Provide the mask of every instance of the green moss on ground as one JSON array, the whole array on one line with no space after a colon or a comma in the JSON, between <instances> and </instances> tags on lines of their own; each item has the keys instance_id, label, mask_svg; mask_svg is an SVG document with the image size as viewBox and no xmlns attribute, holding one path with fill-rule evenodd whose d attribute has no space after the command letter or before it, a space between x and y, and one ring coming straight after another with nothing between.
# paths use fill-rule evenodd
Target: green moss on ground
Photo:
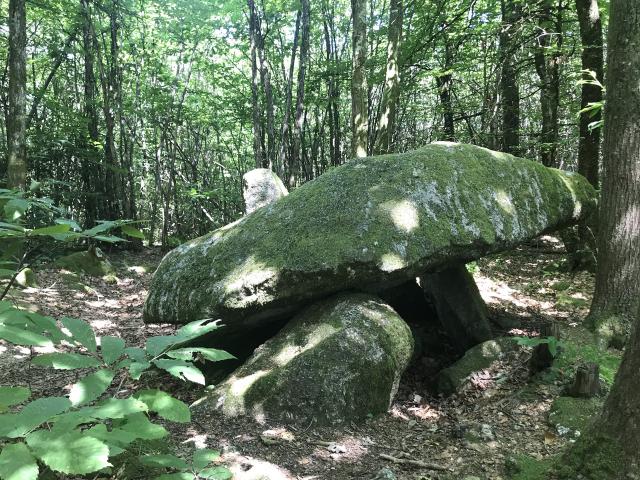
<instances>
[{"instance_id":1,"label":"green moss on ground","mask_svg":"<svg viewBox=\"0 0 640 480\"><path fill-rule=\"evenodd\" d=\"M553 457L540 460L535 459L526 455L519 455L508 459L506 467L506 473L511 480L548 480L553 467L554 458Z\"/></svg>"},{"instance_id":2,"label":"green moss on ground","mask_svg":"<svg viewBox=\"0 0 640 480\"><path fill-rule=\"evenodd\" d=\"M553 402L549 416L549 423L557 427L562 427L569 428L571 431L584 433L589 425L599 414L605 401L601 398L585 398L559 397Z\"/></svg>"},{"instance_id":3,"label":"green moss on ground","mask_svg":"<svg viewBox=\"0 0 640 480\"><path fill-rule=\"evenodd\" d=\"M114 273L114 268L99 249L73 253L56 259L55 264L58 267L74 273L84 273L93 276L101 277Z\"/></svg>"},{"instance_id":4,"label":"green moss on ground","mask_svg":"<svg viewBox=\"0 0 640 480\"><path fill-rule=\"evenodd\" d=\"M616 373L620 365L622 357L622 353L617 350L605 349L600 346L595 335L583 327L569 327L562 330L562 337L563 349L561 353L554 363L554 369L558 370L568 376L572 376L576 365L587 362L591 362L599 364L600 368L600 377L606 381L608 385L612 385Z\"/></svg>"},{"instance_id":5,"label":"green moss on ground","mask_svg":"<svg viewBox=\"0 0 640 480\"><path fill-rule=\"evenodd\" d=\"M596 480L600 479L613 480L621 478L624 467L624 463L621 446L614 440L591 429L577 440L557 463L554 470L558 479L563 480L574 480L579 477Z\"/></svg>"}]
</instances>

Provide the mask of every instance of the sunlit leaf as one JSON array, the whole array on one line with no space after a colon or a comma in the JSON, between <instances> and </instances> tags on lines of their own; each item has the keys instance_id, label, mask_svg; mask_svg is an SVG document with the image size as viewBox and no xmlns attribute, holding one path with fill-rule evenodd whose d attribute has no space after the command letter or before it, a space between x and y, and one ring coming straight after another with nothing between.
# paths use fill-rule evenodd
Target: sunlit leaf
<instances>
[{"instance_id":1,"label":"sunlit leaf","mask_svg":"<svg viewBox=\"0 0 640 480\"><path fill-rule=\"evenodd\" d=\"M71 334L73 339L88 349L90 352L95 353L97 350L97 345L95 335L90 325L82 320L68 317L63 317L61 320L62 324L68 329Z\"/></svg>"},{"instance_id":2,"label":"sunlit leaf","mask_svg":"<svg viewBox=\"0 0 640 480\"><path fill-rule=\"evenodd\" d=\"M17 443L5 445L0 453L0 477L4 480L36 480L38 476L39 470L36 460L24 443Z\"/></svg>"},{"instance_id":3,"label":"sunlit leaf","mask_svg":"<svg viewBox=\"0 0 640 480\"><path fill-rule=\"evenodd\" d=\"M143 390L136 393L135 398L143 402L148 406L149 410L157 413L166 420L183 423L188 423L192 419L188 405L165 392L158 390Z\"/></svg>"},{"instance_id":4,"label":"sunlit leaf","mask_svg":"<svg viewBox=\"0 0 640 480\"><path fill-rule=\"evenodd\" d=\"M71 370L75 369L96 367L100 365L99 361L93 357L86 355L74 353L68 353L52 352L54 353L43 354L36 357L32 360L33 364L41 366L48 366L60 370Z\"/></svg>"},{"instance_id":5,"label":"sunlit leaf","mask_svg":"<svg viewBox=\"0 0 640 480\"><path fill-rule=\"evenodd\" d=\"M179 360L162 359L153 361L156 366L166 371L175 377L184 381L188 381L199 384L205 385L205 377L201 371L191 363Z\"/></svg>"},{"instance_id":6,"label":"sunlit leaf","mask_svg":"<svg viewBox=\"0 0 640 480\"><path fill-rule=\"evenodd\" d=\"M108 388L111 384L115 375L114 371L103 369L85 377L71 387L69 398L74 406L76 406L92 402L100 397Z\"/></svg>"}]
</instances>

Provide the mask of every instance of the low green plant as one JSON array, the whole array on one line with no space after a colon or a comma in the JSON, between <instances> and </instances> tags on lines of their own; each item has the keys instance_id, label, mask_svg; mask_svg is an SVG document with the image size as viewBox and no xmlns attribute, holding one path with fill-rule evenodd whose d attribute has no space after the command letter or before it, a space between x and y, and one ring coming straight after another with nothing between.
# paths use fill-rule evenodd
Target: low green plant
<instances>
[{"instance_id":1,"label":"low green plant","mask_svg":"<svg viewBox=\"0 0 640 480\"><path fill-rule=\"evenodd\" d=\"M530 347L535 347L543 344L547 344L549 349L550 354L555 358L559 354L560 350L564 345L559 339L553 336L543 337L519 337L517 336L512 338L516 341L518 345Z\"/></svg>"},{"instance_id":2,"label":"low green plant","mask_svg":"<svg viewBox=\"0 0 640 480\"><path fill-rule=\"evenodd\" d=\"M151 413L171 422L189 423L191 418L188 405L159 389L146 389L121 398L119 388L113 386L129 377L136 380L155 367L185 381L205 384L204 376L195 363L201 360L218 361L235 358L226 352L210 348L186 347L189 340L219 328L217 323L205 320L193 322L178 329L174 335L156 336L147 339L144 348L127 346L121 338L113 336L96 337L90 325L82 320L65 317L58 322L53 318L18 309L9 303L0 301L0 338L13 344L28 347L62 347L65 351L40 354L31 359L32 364L62 370L79 370L84 374L71 388L68 396L42 397L26 403L32 395L27 387L5 386L0 388L0 478L7 480L32 480L48 470L68 475L81 475L102 471L112 465L111 460L126 452L136 454L132 446L138 442L159 439L169 435L165 427L151 421ZM141 463L175 469L169 478L192 479L199 478L226 479L231 477L227 469L220 466L208 467L219 455L212 450L197 450L190 464L172 455L140 457Z\"/></svg>"}]
</instances>

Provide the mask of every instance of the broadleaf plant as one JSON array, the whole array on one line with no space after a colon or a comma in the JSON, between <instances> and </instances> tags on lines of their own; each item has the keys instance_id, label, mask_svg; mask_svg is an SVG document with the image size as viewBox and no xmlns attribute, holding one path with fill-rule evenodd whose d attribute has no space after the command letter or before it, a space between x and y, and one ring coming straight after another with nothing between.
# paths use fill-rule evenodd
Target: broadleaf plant
<instances>
[{"instance_id":1,"label":"broadleaf plant","mask_svg":"<svg viewBox=\"0 0 640 480\"><path fill-rule=\"evenodd\" d=\"M112 466L112 459L127 452L138 456L140 449L132 447L139 441L155 440L168 436L168 430L152 421L153 414L172 422L187 423L191 421L189 406L166 392L155 389L142 390L120 399L118 388L112 388L116 379L123 380L128 376L135 380L155 366L183 380L204 384L204 376L194 362L227 360L235 357L221 350L185 347L189 341L219 327L215 322L205 321L194 322L177 330L175 335L148 338L145 348L127 347L124 340L113 336L97 337L89 324L81 320L64 317L59 324L55 319L15 308L7 302L0 301L0 337L16 345L54 346L64 350L37 355L30 361L35 365L62 370L76 369L84 374L71 388L68 397L42 397L25 404L32 394L27 387L0 386L0 480L32 480L49 471L70 475L82 475L101 471ZM159 476L225 479L231 478L229 471L221 465L211 465L220 455L213 450L197 450L192 462L170 454L141 457L142 465L160 468Z\"/></svg>"}]
</instances>

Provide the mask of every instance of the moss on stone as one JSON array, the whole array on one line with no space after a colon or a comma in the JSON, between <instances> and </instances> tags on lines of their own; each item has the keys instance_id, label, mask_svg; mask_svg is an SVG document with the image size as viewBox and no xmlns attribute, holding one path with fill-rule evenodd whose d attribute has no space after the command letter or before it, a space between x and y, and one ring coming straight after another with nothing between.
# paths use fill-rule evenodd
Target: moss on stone
<instances>
[{"instance_id":1,"label":"moss on stone","mask_svg":"<svg viewBox=\"0 0 640 480\"><path fill-rule=\"evenodd\" d=\"M495 361L501 358L505 353L513 350L517 344L512 338L506 337L487 341L477 345L468 350L465 355L449 367L442 370L438 375L438 392L448 395L454 393L463 385L468 377L475 372L488 368Z\"/></svg>"},{"instance_id":2,"label":"moss on stone","mask_svg":"<svg viewBox=\"0 0 640 480\"><path fill-rule=\"evenodd\" d=\"M538 163L474 146L450 143L437 143L412 152L353 160L304 185L274 204L262 208L234 223L180 246L166 256L154 276L145 308L145 321L183 323L201 318L223 318L226 323L280 314L283 310L293 311L309 300L352 288L383 289L427 271L433 271L447 263L473 260L487 254L512 247L529 238L574 223L594 209L596 193L582 176L547 168Z\"/></svg>"},{"instance_id":3,"label":"moss on stone","mask_svg":"<svg viewBox=\"0 0 640 480\"><path fill-rule=\"evenodd\" d=\"M557 397L553 402L549 416L549 423L554 426L557 430L568 429L573 432L572 436L575 436L575 432L585 433L589 424L599 415L604 401L598 397L589 398Z\"/></svg>"},{"instance_id":4,"label":"moss on stone","mask_svg":"<svg viewBox=\"0 0 640 480\"><path fill-rule=\"evenodd\" d=\"M56 259L55 264L58 267L76 273L84 273L93 276L100 277L114 273L113 267L101 251L98 248L81 252L76 252Z\"/></svg>"},{"instance_id":5,"label":"moss on stone","mask_svg":"<svg viewBox=\"0 0 640 480\"><path fill-rule=\"evenodd\" d=\"M299 423L336 424L363 419L370 415L386 412L397 389L400 378L412 355L413 341L409 328L391 308L375 297L363 294L342 294L313 305L292 319L282 331L257 349L253 356L227 380L217 387L211 397L198 408L206 408L217 404L227 416L250 415L259 420L267 419Z\"/></svg>"},{"instance_id":6,"label":"moss on stone","mask_svg":"<svg viewBox=\"0 0 640 480\"><path fill-rule=\"evenodd\" d=\"M15 279L16 283L20 286L24 288L37 287L37 283L36 279L35 274L30 268L23 268L18 274Z\"/></svg>"}]
</instances>

